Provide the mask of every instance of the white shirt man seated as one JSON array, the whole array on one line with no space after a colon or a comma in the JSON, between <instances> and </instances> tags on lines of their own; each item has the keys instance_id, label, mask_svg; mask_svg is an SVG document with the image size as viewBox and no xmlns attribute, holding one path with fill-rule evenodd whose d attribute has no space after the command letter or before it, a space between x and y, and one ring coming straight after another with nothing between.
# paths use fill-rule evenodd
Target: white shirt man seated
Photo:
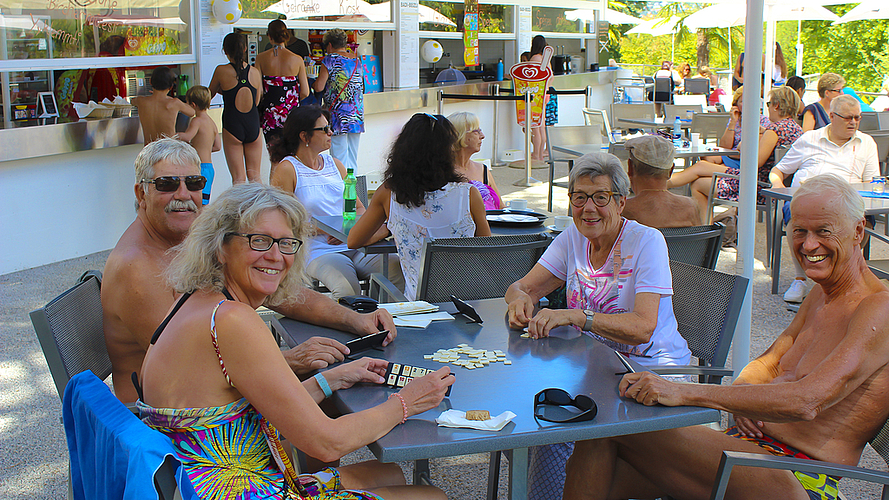
<instances>
[{"instance_id":1,"label":"white shirt man seated","mask_svg":"<svg viewBox=\"0 0 889 500\"><path fill-rule=\"evenodd\" d=\"M822 174L831 174L841 178L850 183L867 183L880 174L876 142L869 135L858 131L861 117L860 103L851 95L842 95L834 98L830 105L831 124L819 129L806 132L796 140L780 162L770 171L769 178L773 187L784 187L787 175L793 175L791 187L799 187L806 179ZM794 259L795 279L784 295L785 302L801 303L807 292L806 277L798 263ZM784 223L790 220L790 203L784 203Z\"/></svg>"}]
</instances>

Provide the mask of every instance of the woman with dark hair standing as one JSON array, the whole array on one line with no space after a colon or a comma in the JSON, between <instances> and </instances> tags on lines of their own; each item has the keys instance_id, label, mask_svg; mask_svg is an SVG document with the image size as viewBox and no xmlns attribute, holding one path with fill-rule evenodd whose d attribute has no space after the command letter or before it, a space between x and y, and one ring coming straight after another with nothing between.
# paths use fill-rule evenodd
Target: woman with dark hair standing
<instances>
[{"instance_id":1,"label":"woman with dark hair standing","mask_svg":"<svg viewBox=\"0 0 889 500\"><path fill-rule=\"evenodd\" d=\"M343 214L343 194L346 169L341 162L326 152L331 146L331 133L329 125L330 113L317 106L304 106L292 110L277 141L269 145L270 156L273 165L270 180L270 184L294 195L303 205L311 216L334 216ZM316 228L306 258L306 273L311 277L320 281L331 291L334 299L361 293L359 281L382 271L383 261L387 256L379 254L367 254L349 248L341 241ZM389 277L396 287L403 288L403 279L397 264ZM371 243L384 238L389 234L384 223L379 227L371 238ZM356 200L357 215L364 214L365 208L360 200Z\"/></svg>"},{"instance_id":2,"label":"woman with dark hair standing","mask_svg":"<svg viewBox=\"0 0 889 500\"><path fill-rule=\"evenodd\" d=\"M267 35L272 43L272 48L257 55L255 66L262 76L263 98L259 106L261 124L267 146L270 147L275 137L280 134L289 113L299 105L300 101L309 95L309 86L303 58L287 49L286 45L290 42L290 33L285 23L277 19L269 22Z\"/></svg>"},{"instance_id":3,"label":"woman with dark hair standing","mask_svg":"<svg viewBox=\"0 0 889 500\"><path fill-rule=\"evenodd\" d=\"M542 125L531 127L533 151L531 159L544 161L545 145L545 133ZM558 121L558 107L555 95L546 94L544 97L545 123L546 126L555 125ZM543 59L543 52L547 44L544 35L536 35L532 40L530 52L530 61L535 62L541 62ZM552 70L551 64L547 66Z\"/></svg>"},{"instance_id":4,"label":"woman with dark hair standing","mask_svg":"<svg viewBox=\"0 0 889 500\"><path fill-rule=\"evenodd\" d=\"M455 129L444 116L418 113L409 120L393 144L389 154L382 184L376 191L366 211L348 234L348 248L359 248L373 242L375 235L386 220L395 241L405 281L405 295L410 300L415 300L417 283L420 272L420 250L426 237L454 237L487 236L491 234L486 218L484 202L478 189L467 182L455 169L455 145L457 137Z\"/></svg>"},{"instance_id":5,"label":"woman with dark hair standing","mask_svg":"<svg viewBox=\"0 0 889 500\"><path fill-rule=\"evenodd\" d=\"M233 184L248 182L260 182L260 164L262 153L261 144L258 140L260 131L259 114L257 109L261 96L261 76L259 71L246 62L246 37L239 33L229 33L223 40L223 51L231 63L217 67L208 86L213 96L218 93L222 94L224 103L222 118L222 129L223 147L227 164L232 176Z\"/></svg>"},{"instance_id":6,"label":"woman with dark hair standing","mask_svg":"<svg viewBox=\"0 0 889 500\"><path fill-rule=\"evenodd\" d=\"M364 132L364 118L363 105L364 79L362 63L355 53L349 50L347 45L348 39L346 34L342 29L337 28L326 32L321 42L328 54L322 59L318 77L312 86L316 92L324 92L325 106L331 111L331 126L333 133L330 154L343 162L345 166L357 170L357 160L360 134Z\"/></svg>"}]
</instances>

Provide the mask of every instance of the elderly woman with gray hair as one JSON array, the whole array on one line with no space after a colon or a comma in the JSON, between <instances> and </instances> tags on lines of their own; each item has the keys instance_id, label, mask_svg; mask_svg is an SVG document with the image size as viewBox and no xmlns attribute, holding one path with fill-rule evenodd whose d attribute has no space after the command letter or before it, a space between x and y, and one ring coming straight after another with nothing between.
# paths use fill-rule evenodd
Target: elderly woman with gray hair
<instances>
[{"instance_id":1,"label":"elderly woman with gray hair","mask_svg":"<svg viewBox=\"0 0 889 500\"><path fill-rule=\"evenodd\" d=\"M691 354L684 339L680 336L672 305L672 281L666 244L660 231L621 217L630 188L629 180L617 157L604 153L589 153L576 161L569 178L569 194L573 224L556 238L529 273L509 287L506 294L510 327L527 329L532 338L546 337L554 326L570 325L645 366L688 364ZM573 449L573 443L533 448L531 452L529 498L558 498L564 482L564 464ZM567 310L542 309L534 316L534 307L542 297L565 284L567 293Z\"/></svg>"},{"instance_id":2,"label":"elderly woman with gray hair","mask_svg":"<svg viewBox=\"0 0 889 500\"><path fill-rule=\"evenodd\" d=\"M386 362L368 357L336 366L301 382L289 367L264 322L255 311L258 306L286 303L303 285L304 241L307 235L308 214L291 194L257 183L236 185L222 194L198 216L167 270L167 279L180 298L154 334L142 365L139 410L147 423L170 438L201 500L237 498L309 498L321 500L445 499L443 492L431 486L407 486L399 466L371 461L297 476L283 441L283 436L310 456L329 462L378 439L411 416L439 405L453 379L447 367L417 379L373 408L331 419L317 405L335 391L360 383L382 383Z\"/></svg>"}]
</instances>

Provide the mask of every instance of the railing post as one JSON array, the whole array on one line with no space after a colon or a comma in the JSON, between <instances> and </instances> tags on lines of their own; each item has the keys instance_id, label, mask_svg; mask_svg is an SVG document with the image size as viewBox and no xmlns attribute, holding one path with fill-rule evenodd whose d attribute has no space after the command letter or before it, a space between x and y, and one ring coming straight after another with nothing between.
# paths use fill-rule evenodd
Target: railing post
<instances>
[{"instance_id":1,"label":"railing post","mask_svg":"<svg viewBox=\"0 0 889 500\"><path fill-rule=\"evenodd\" d=\"M502 166L506 163L500 160L498 148L499 136L498 132L499 114L499 100L494 100L493 105L493 130L492 151L491 166ZM500 84L498 83L492 85L492 95L500 97Z\"/></svg>"},{"instance_id":2,"label":"railing post","mask_svg":"<svg viewBox=\"0 0 889 500\"><path fill-rule=\"evenodd\" d=\"M592 105L592 86L587 85L586 89L585 98L585 107L588 108L592 108L591 103Z\"/></svg>"},{"instance_id":3,"label":"railing post","mask_svg":"<svg viewBox=\"0 0 889 500\"><path fill-rule=\"evenodd\" d=\"M531 132L532 125L531 110L532 96L534 92L532 88L524 88L525 112L525 179L517 181L512 185L523 187L528 187L541 183L531 176L531 147L532 149Z\"/></svg>"},{"instance_id":4,"label":"railing post","mask_svg":"<svg viewBox=\"0 0 889 500\"><path fill-rule=\"evenodd\" d=\"M442 89L438 89L437 92L437 114L441 116L443 109L443 100L442 95L443 93Z\"/></svg>"}]
</instances>

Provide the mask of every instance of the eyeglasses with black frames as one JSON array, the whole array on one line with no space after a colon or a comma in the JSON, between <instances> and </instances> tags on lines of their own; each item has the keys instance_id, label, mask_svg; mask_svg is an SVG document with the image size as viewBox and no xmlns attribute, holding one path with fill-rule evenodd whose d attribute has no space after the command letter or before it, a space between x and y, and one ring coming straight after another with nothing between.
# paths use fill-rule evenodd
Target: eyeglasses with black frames
<instances>
[{"instance_id":1,"label":"eyeglasses with black frames","mask_svg":"<svg viewBox=\"0 0 889 500\"><path fill-rule=\"evenodd\" d=\"M330 125L326 125L328 126L321 127L317 127L310 129L313 131L322 131L326 134L330 134L331 129Z\"/></svg>"},{"instance_id":2,"label":"eyeglasses with black frames","mask_svg":"<svg viewBox=\"0 0 889 500\"><path fill-rule=\"evenodd\" d=\"M248 234L231 232L226 236L238 236L247 238L249 245L252 250L263 252L269 250L275 242L278 244L279 251L283 254L291 255L297 253L303 242L296 238L281 237L277 239L265 234L257 233L252 233Z\"/></svg>"},{"instance_id":3,"label":"eyeglasses with black frames","mask_svg":"<svg viewBox=\"0 0 889 500\"><path fill-rule=\"evenodd\" d=\"M152 179L142 179L140 183L154 184L157 190L161 192L172 192L178 190L180 185L180 181L184 180L186 187L189 191L199 191L203 189L206 184L207 179L201 175L192 175L188 176L163 176Z\"/></svg>"},{"instance_id":4,"label":"eyeglasses with black frames","mask_svg":"<svg viewBox=\"0 0 889 500\"><path fill-rule=\"evenodd\" d=\"M597 191L590 195L583 192L577 192L572 192L568 193L570 202L574 207L583 208L589 199L592 199L595 205L599 207L606 207L614 196L619 196L619 194L612 191Z\"/></svg>"},{"instance_id":5,"label":"eyeglasses with black frames","mask_svg":"<svg viewBox=\"0 0 889 500\"><path fill-rule=\"evenodd\" d=\"M853 115L845 116L841 114L834 112L832 114L846 121L861 121L862 117L859 113L859 115Z\"/></svg>"}]
</instances>

